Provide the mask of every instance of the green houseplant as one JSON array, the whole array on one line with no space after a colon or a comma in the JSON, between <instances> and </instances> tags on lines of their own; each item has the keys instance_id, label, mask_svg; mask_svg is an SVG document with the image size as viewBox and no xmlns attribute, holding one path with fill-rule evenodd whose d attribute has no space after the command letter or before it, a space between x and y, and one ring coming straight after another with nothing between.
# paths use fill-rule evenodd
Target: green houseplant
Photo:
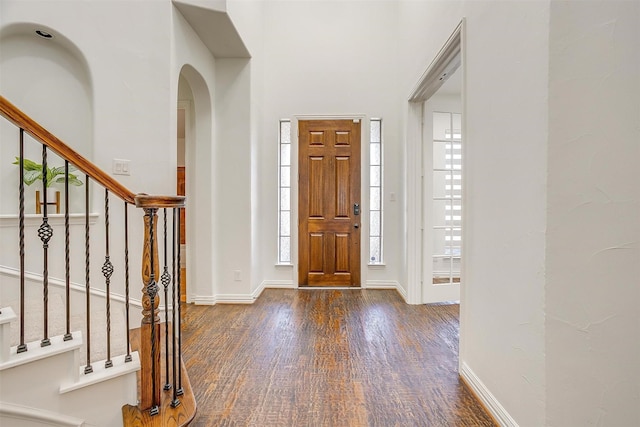
<instances>
[{"instance_id":1,"label":"green houseplant","mask_svg":"<svg viewBox=\"0 0 640 427\"><path fill-rule=\"evenodd\" d=\"M42 181L42 172L43 170L42 165L25 158L23 160L23 168L24 172L23 179L24 183L29 186L35 182ZM65 183L65 166L60 167L46 168L47 187L50 187L54 183ZM71 173L77 169L71 165L69 165L69 169L70 173L68 174L69 184L76 186L81 186L83 183L76 175ZM13 164L20 165L20 160L18 156Z\"/></svg>"}]
</instances>

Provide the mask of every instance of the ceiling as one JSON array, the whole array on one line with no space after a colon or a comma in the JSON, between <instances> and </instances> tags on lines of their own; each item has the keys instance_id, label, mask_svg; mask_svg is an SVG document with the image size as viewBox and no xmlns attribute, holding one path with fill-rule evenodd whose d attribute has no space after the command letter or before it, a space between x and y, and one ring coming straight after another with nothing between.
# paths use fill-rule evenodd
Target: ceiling
<instances>
[{"instance_id":1,"label":"ceiling","mask_svg":"<svg viewBox=\"0 0 640 427\"><path fill-rule=\"evenodd\" d=\"M197 34L214 57L219 58L250 58L251 56L249 52L237 31L226 10L226 1L222 0L205 2L201 0L173 0L173 3Z\"/></svg>"}]
</instances>

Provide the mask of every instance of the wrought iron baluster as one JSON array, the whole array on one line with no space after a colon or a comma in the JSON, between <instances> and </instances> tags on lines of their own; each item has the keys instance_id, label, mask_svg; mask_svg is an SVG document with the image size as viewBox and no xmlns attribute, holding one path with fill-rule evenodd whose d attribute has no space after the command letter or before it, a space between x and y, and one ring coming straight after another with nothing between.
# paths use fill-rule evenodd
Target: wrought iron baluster
<instances>
[{"instance_id":1,"label":"wrought iron baluster","mask_svg":"<svg viewBox=\"0 0 640 427\"><path fill-rule=\"evenodd\" d=\"M41 341L41 347L49 346L51 343L48 334L48 245L50 239L51 239L53 232L52 228L48 223L47 200L47 189L48 185L47 168L47 147L43 144L42 151L42 172L43 194L44 207L43 212L43 221L38 230L38 235L43 244L43 304L44 308L43 313L43 338Z\"/></svg>"},{"instance_id":2,"label":"wrought iron baluster","mask_svg":"<svg viewBox=\"0 0 640 427\"><path fill-rule=\"evenodd\" d=\"M105 260L102 268L102 272L105 278L106 294L106 325L107 357L105 363L105 368L109 368L113 366L113 363L111 359L111 328L110 305L110 279L114 270L113 265L110 260L109 249L109 193L108 189L105 189Z\"/></svg>"},{"instance_id":3,"label":"wrought iron baluster","mask_svg":"<svg viewBox=\"0 0 640 427\"><path fill-rule=\"evenodd\" d=\"M178 310L177 322L178 356L177 354L179 365L178 372L177 395L180 396L184 394L184 391L182 387L182 366L181 362L182 354L181 327L181 251L181 229L180 208L178 209L177 230L177 261L179 273L178 276L178 283L177 300L176 302Z\"/></svg>"},{"instance_id":4,"label":"wrought iron baluster","mask_svg":"<svg viewBox=\"0 0 640 427\"><path fill-rule=\"evenodd\" d=\"M125 307L126 325L127 347L127 353L125 357L125 362L131 362L132 360L130 342L130 333L129 292L129 263L128 230L128 204L125 200L124 205L124 222L125 244L124 252L125 262Z\"/></svg>"},{"instance_id":5,"label":"wrought iron baluster","mask_svg":"<svg viewBox=\"0 0 640 427\"><path fill-rule=\"evenodd\" d=\"M86 308L86 328L87 332L86 341L86 365L84 371L85 375L94 371L91 365L90 354L90 306L90 241L89 218L89 176L85 174L85 182L86 186L85 191L85 286Z\"/></svg>"},{"instance_id":6,"label":"wrought iron baluster","mask_svg":"<svg viewBox=\"0 0 640 427\"><path fill-rule=\"evenodd\" d=\"M17 349L17 353L21 353L28 350L27 346L24 341L25 339L25 326L24 322L25 318L25 249L24 226L24 220L25 216L24 211L24 129L20 128L20 135L19 150L20 154L19 159L19 172L20 176L19 181L19 247L20 269L20 341Z\"/></svg>"},{"instance_id":7,"label":"wrought iron baluster","mask_svg":"<svg viewBox=\"0 0 640 427\"><path fill-rule=\"evenodd\" d=\"M65 286L66 308L66 332L63 339L65 342L73 339L70 329L70 231L69 208L69 162L65 160L65 237Z\"/></svg>"},{"instance_id":8,"label":"wrought iron baluster","mask_svg":"<svg viewBox=\"0 0 640 427\"><path fill-rule=\"evenodd\" d=\"M176 293L176 277L181 274L179 265L176 270L176 244L180 243L179 241L176 243L176 223L179 212L177 208L173 208L173 225L172 234L173 238L172 245L172 268L173 272L172 289L172 319L171 323L172 327L172 347L171 351L172 355L172 376L173 384L177 384L177 370L176 363L177 359L176 346L176 325L175 321ZM181 403L177 396L177 387L174 387L173 392L173 398L171 404L172 407L178 407Z\"/></svg>"},{"instance_id":9,"label":"wrought iron baluster","mask_svg":"<svg viewBox=\"0 0 640 427\"><path fill-rule=\"evenodd\" d=\"M155 298L158 291L158 287L155 279L154 230L154 219L157 209L153 208L148 210L150 211L150 257L150 279L147 288L147 293L150 299L150 303L152 311L151 318L151 348L152 360L151 364L152 390L152 405L149 412L151 416L159 414L159 409L156 394L156 390L157 386L156 381L156 359L155 355L157 355L155 321Z\"/></svg>"},{"instance_id":10,"label":"wrought iron baluster","mask_svg":"<svg viewBox=\"0 0 640 427\"><path fill-rule=\"evenodd\" d=\"M164 246L164 268L161 277L161 282L164 288L165 306L165 381L164 390L169 390L172 386L169 380L169 324L168 313L169 307L168 290L168 286L171 281L171 276L168 271L167 246L167 210L165 207L163 210Z\"/></svg>"}]
</instances>

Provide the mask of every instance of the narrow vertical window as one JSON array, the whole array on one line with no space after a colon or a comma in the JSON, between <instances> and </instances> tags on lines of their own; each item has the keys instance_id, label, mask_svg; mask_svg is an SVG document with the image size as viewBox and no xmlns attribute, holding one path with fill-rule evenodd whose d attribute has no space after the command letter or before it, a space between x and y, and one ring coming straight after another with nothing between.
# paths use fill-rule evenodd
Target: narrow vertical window
<instances>
[{"instance_id":1,"label":"narrow vertical window","mask_svg":"<svg viewBox=\"0 0 640 427\"><path fill-rule=\"evenodd\" d=\"M291 263L291 204L290 200L291 190L291 122L288 120L281 120L279 124L279 211L278 220L279 218L278 234L278 263L285 264Z\"/></svg>"},{"instance_id":2,"label":"narrow vertical window","mask_svg":"<svg viewBox=\"0 0 640 427\"><path fill-rule=\"evenodd\" d=\"M460 263L462 239L462 149L461 114L447 112L435 112L433 118L433 217L434 221L433 234L433 284L448 284L460 282Z\"/></svg>"},{"instance_id":3,"label":"narrow vertical window","mask_svg":"<svg viewBox=\"0 0 640 427\"><path fill-rule=\"evenodd\" d=\"M370 144L369 149L370 153L369 170L370 203L369 216L369 264L383 264L383 245L382 222L383 218L382 187L383 180L382 149L381 139L382 133L382 124L381 119L371 119L370 124Z\"/></svg>"}]
</instances>

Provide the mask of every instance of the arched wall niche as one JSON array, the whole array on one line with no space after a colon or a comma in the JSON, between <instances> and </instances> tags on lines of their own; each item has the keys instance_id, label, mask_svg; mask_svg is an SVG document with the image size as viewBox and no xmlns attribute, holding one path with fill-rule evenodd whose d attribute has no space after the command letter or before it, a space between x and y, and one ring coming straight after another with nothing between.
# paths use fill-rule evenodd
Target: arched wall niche
<instances>
[{"instance_id":1,"label":"arched wall niche","mask_svg":"<svg viewBox=\"0 0 640 427\"><path fill-rule=\"evenodd\" d=\"M93 156L94 129L93 124L93 97L91 73L86 58L77 46L63 34L51 27L33 22L9 24L0 29L0 93L11 102L82 155L91 160ZM7 142L0 145L2 159L12 159L19 154L17 129L2 119L1 127L2 139ZM0 167L1 174L0 183L3 195L17 193L18 176L15 169L7 160ZM39 162L41 158L41 145L25 138L25 156ZM17 197L5 197L1 213L11 213L16 209L10 201ZM62 166L64 162L52 153L48 159L49 165ZM73 205L74 200L81 204L81 197L72 197L71 211L79 211L82 207ZM42 38L36 31L51 34L51 38ZM82 187L73 187L72 191L82 193ZM28 192L27 197L34 197L33 192ZM25 202L31 204L30 199Z\"/></svg>"}]
</instances>

